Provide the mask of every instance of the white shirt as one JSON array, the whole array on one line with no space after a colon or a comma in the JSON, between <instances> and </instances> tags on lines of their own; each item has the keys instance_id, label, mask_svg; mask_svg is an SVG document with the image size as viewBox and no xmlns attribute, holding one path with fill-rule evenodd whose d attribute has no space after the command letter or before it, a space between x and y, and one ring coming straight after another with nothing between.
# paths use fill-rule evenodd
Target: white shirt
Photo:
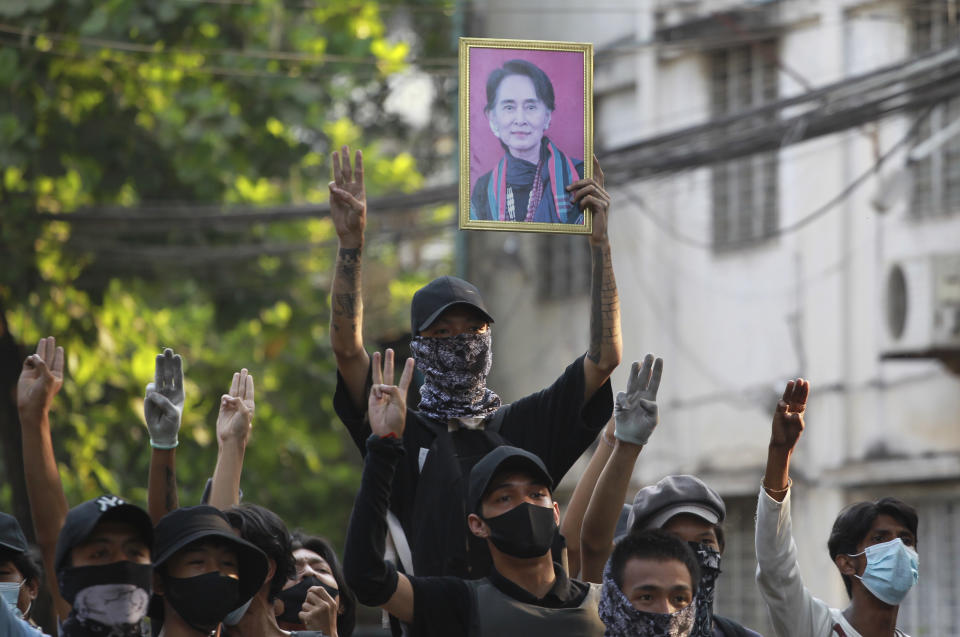
<instances>
[{"instance_id":1,"label":"white shirt","mask_svg":"<svg viewBox=\"0 0 960 637\"><path fill-rule=\"evenodd\" d=\"M793 538L790 511L790 491L787 492L783 502L778 502L772 498L761 488L758 502L755 541L758 564L756 579L762 596L767 606L775 631L779 637L840 637L833 629L836 624L847 637L864 637L846 621L840 609L831 608L827 603L813 596L804 585L800 574L796 544ZM896 634L907 636L898 629Z\"/></svg>"}]
</instances>

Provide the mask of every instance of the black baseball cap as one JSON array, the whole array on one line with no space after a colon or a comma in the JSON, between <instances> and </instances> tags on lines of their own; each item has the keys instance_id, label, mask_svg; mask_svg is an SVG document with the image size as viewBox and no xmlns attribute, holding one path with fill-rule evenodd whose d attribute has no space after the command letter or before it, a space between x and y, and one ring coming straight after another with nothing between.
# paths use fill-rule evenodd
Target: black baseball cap
<instances>
[{"instance_id":1,"label":"black baseball cap","mask_svg":"<svg viewBox=\"0 0 960 637\"><path fill-rule=\"evenodd\" d=\"M444 310L456 304L465 304L479 311L488 323L494 322L487 309L478 289L469 282L454 276L443 276L435 279L415 293L411 305L411 328L414 336L431 325Z\"/></svg>"},{"instance_id":2,"label":"black baseball cap","mask_svg":"<svg viewBox=\"0 0 960 637\"><path fill-rule=\"evenodd\" d=\"M529 474L541 480L552 492L554 485L553 480L541 459L536 455L526 450L510 446L504 445L495 448L484 456L472 469L469 478L467 513L479 513L482 500L492 478L499 472L506 470L518 470Z\"/></svg>"},{"instance_id":3,"label":"black baseball cap","mask_svg":"<svg viewBox=\"0 0 960 637\"><path fill-rule=\"evenodd\" d=\"M178 551L198 540L212 537L224 539L233 546L237 553L239 564L239 591L241 604L253 597L263 584L268 570L268 561L264 552L253 544L241 538L230 524L225 514L215 507L204 505L178 508L165 515L156 526L153 549L155 569L159 567Z\"/></svg>"},{"instance_id":4,"label":"black baseball cap","mask_svg":"<svg viewBox=\"0 0 960 637\"><path fill-rule=\"evenodd\" d=\"M676 515L683 513L693 514L711 524L716 525L722 523L725 517L725 505L719 494L694 475L672 475L664 478L657 483L639 490L635 497L630 517L628 529L645 529L660 528Z\"/></svg>"},{"instance_id":5,"label":"black baseball cap","mask_svg":"<svg viewBox=\"0 0 960 637\"><path fill-rule=\"evenodd\" d=\"M102 519L106 519L127 522L136 528L149 547L153 541L153 526L150 517L143 509L116 496L107 494L85 502L69 510L59 534L55 554L55 569L57 573L67 566L66 562L71 550L85 540Z\"/></svg>"},{"instance_id":6,"label":"black baseball cap","mask_svg":"<svg viewBox=\"0 0 960 637\"><path fill-rule=\"evenodd\" d=\"M11 515L4 513L0 513L0 547L8 549L18 553L26 553L28 549L28 544L24 534L20 525L16 518Z\"/></svg>"}]
</instances>

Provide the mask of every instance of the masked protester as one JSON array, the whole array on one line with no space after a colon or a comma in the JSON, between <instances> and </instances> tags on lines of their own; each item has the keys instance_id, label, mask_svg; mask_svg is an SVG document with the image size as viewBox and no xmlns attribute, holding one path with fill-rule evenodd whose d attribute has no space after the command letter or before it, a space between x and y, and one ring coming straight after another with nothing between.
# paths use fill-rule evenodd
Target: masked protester
<instances>
[{"instance_id":1,"label":"masked protester","mask_svg":"<svg viewBox=\"0 0 960 637\"><path fill-rule=\"evenodd\" d=\"M0 513L0 599L0 635L21 636L37 636L42 634L29 620L32 605L38 594L42 573L38 563L31 553L29 545L17 520L11 515Z\"/></svg>"},{"instance_id":2,"label":"masked protester","mask_svg":"<svg viewBox=\"0 0 960 637\"><path fill-rule=\"evenodd\" d=\"M116 637L135 637L143 633L142 621L146 615L152 587L151 545L153 530L150 519L145 511L115 496L105 495L81 504L69 511L60 532L55 552L55 567L60 595L72 608L61 626L61 636L78 637L90 635Z\"/></svg>"},{"instance_id":3,"label":"masked protester","mask_svg":"<svg viewBox=\"0 0 960 637\"><path fill-rule=\"evenodd\" d=\"M406 633L413 636L462 635L469 637L553 636L601 637L604 628L597 613L601 587L570 579L561 564L553 562L551 550L558 533L559 509L551 494L554 483L543 462L531 452L508 446L499 446L480 459L470 471L467 487L466 520L472 535L486 542L494 564L488 576L474 581L453 577L410 576L398 573L394 564L382 558L387 527L386 514L396 470L406 452L402 442L406 414L405 397L413 372L413 360L408 358L398 386L383 384L379 354L374 354L374 381L368 404L371 430L361 484L350 522L344 558L345 577L363 605L379 606L406 624ZM392 368L386 380L392 382Z\"/></svg>"},{"instance_id":4,"label":"masked protester","mask_svg":"<svg viewBox=\"0 0 960 637\"><path fill-rule=\"evenodd\" d=\"M693 635L697 608L693 602L700 576L697 560L689 546L674 535L659 529L629 534L617 544L604 570L602 597L599 606L599 614L606 627L605 637L689 637Z\"/></svg>"},{"instance_id":5,"label":"masked protester","mask_svg":"<svg viewBox=\"0 0 960 637\"><path fill-rule=\"evenodd\" d=\"M627 516L627 528L634 532L656 529L662 529L689 543L697 560L700 574L695 602L696 620L691 636L696 637L759 637L758 633L744 627L733 620L715 615L713 609L718 580L721 573L721 558L724 546L722 525L726 514L725 504L719 494L698 478L690 475L673 475L662 479L658 483L638 490Z\"/></svg>"},{"instance_id":6,"label":"masked protester","mask_svg":"<svg viewBox=\"0 0 960 637\"><path fill-rule=\"evenodd\" d=\"M790 460L805 426L804 416L809 390L808 380L796 379L788 383L774 413L766 469L759 497L756 523L757 581L775 629L780 637L890 637L905 634L896 627L899 607L918 579L918 558L916 547L918 516L913 507L895 498L887 497L871 502L861 502L846 507L835 520L828 542L829 555L840 572L851 602L844 610L832 608L812 595L802 583L790 512L791 481L789 475Z\"/></svg>"},{"instance_id":7,"label":"masked protester","mask_svg":"<svg viewBox=\"0 0 960 637\"><path fill-rule=\"evenodd\" d=\"M492 315L475 285L453 276L438 277L416 292L411 303L411 350L423 379L418 407L407 411L408 426L402 439L405 455L396 469L389 511L391 558L408 574L481 578L489 572L492 562L485 544L470 533L466 525L466 486L471 467L494 447L506 444L525 449L542 458L551 474L560 480L608 421L613 406L609 377L620 361L621 344L618 300L606 229L610 196L603 189L602 172L596 166L594 179L574 181L561 199L570 202L574 218L586 207L593 209L594 231L589 240L593 263L590 350L569 365L550 387L506 405L487 381L493 362ZM359 151L352 166L347 148L333 154L334 180L330 185L331 214L339 240L331 297L331 344L337 361L338 381L333 406L362 454L371 431L366 415L371 379L370 358L363 345L361 273L366 207L361 156Z\"/></svg>"},{"instance_id":8,"label":"masked protester","mask_svg":"<svg viewBox=\"0 0 960 637\"><path fill-rule=\"evenodd\" d=\"M268 560L261 550L236 535L224 514L213 507L202 505L177 509L164 516L157 525L154 552L156 557L155 591L162 600L163 622L160 637L193 637L212 633L230 612L245 605L261 587L268 573Z\"/></svg>"},{"instance_id":9,"label":"masked protester","mask_svg":"<svg viewBox=\"0 0 960 637\"><path fill-rule=\"evenodd\" d=\"M331 609L335 612L336 634L340 637L351 637L356 621L356 597L346 583L336 553L328 541L320 537L310 536L297 532L292 535L292 543L295 572L293 578L287 580L274 603L274 610L277 614L277 621L281 628L294 631L317 627L322 630L322 623L327 620Z\"/></svg>"}]
</instances>

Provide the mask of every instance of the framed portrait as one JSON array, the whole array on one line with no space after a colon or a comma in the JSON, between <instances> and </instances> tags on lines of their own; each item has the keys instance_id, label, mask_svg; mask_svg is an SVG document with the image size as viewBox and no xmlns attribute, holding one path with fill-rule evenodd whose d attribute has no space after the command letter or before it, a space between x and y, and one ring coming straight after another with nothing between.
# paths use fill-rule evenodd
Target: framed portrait
<instances>
[{"instance_id":1,"label":"framed portrait","mask_svg":"<svg viewBox=\"0 0 960 637\"><path fill-rule=\"evenodd\" d=\"M593 230L590 210L581 211L565 187L577 180L592 177L593 137L593 44L543 41L459 38L460 91L460 229L589 234Z\"/></svg>"}]
</instances>

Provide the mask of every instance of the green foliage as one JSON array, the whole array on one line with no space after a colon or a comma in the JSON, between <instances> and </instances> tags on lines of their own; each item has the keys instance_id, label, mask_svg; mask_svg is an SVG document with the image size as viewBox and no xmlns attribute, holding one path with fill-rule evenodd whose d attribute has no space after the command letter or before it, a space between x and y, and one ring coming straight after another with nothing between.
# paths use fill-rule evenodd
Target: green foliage
<instances>
[{"instance_id":1,"label":"green foliage","mask_svg":"<svg viewBox=\"0 0 960 637\"><path fill-rule=\"evenodd\" d=\"M346 143L364 148L369 193L416 190L424 182L419 168L438 161L398 117L383 111L387 76L409 68L411 57L452 56L447 5L436 0L415 1L410 32L429 33L428 39L409 41L394 36L388 22L398 18L400 2L318 2L314 9L276 0L231 4L168 0L145 3L132 0L39 0L0 3L0 15L10 28L0 30L0 197L0 300L15 339L30 348L40 336L54 334L67 351L67 378L52 415L56 453L70 503L110 490L144 503L150 449L142 415L143 386L152 378L154 356L170 345L185 359L186 399L177 466L182 505L197 502L216 457L215 421L220 395L227 391L232 373L244 365L255 376L257 409L242 482L246 499L274 509L290 523L341 541L359 476L359 455L331 409L336 367L329 351L327 286L335 237L329 220L202 228L186 221L157 224L131 209L128 216L144 222L83 224L45 221L37 213L166 202L265 204L326 201L330 150ZM372 241L370 275L375 282L374 323L388 333L402 332L410 294L431 273L402 270L396 250ZM309 241L318 248L292 256L211 259L210 251L243 245L279 245ZM0 489L0 509L9 509L11 492ZM438 77L446 110L451 87ZM443 211L422 218L429 222L450 216Z\"/></svg>"}]
</instances>

